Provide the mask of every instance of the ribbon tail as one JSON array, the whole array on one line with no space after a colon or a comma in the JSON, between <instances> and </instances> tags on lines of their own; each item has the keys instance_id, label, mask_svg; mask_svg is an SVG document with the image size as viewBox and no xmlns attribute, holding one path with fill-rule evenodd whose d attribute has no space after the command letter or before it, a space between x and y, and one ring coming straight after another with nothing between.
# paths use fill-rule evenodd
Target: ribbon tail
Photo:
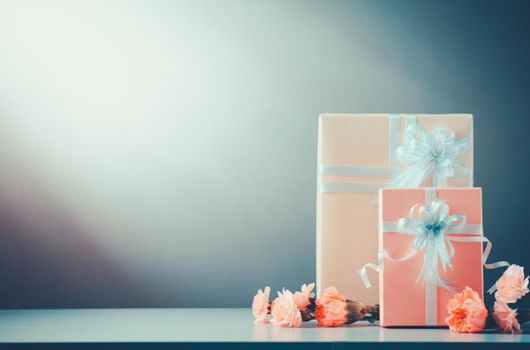
<instances>
[{"instance_id":1,"label":"ribbon tail","mask_svg":"<svg viewBox=\"0 0 530 350\"><path fill-rule=\"evenodd\" d=\"M510 263L506 261L500 261L493 263L487 263L487 260L492 249L493 244L489 240L488 238L484 237L483 238L483 242L486 242L486 246L483 253L483 264L486 269L494 269L502 267L506 267L510 265Z\"/></svg>"},{"instance_id":2,"label":"ribbon tail","mask_svg":"<svg viewBox=\"0 0 530 350\"><path fill-rule=\"evenodd\" d=\"M373 286L372 285L368 277L367 271L367 267L379 273L380 272L384 269L384 258L386 254L389 254L384 250L378 252L378 255L377 260L378 260L377 264L372 263L368 263L357 269L357 271L366 288L370 288Z\"/></svg>"},{"instance_id":3,"label":"ribbon tail","mask_svg":"<svg viewBox=\"0 0 530 350\"><path fill-rule=\"evenodd\" d=\"M496 284L492 285L487 291L487 293L491 295L492 294L496 292L497 288L496 289Z\"/></svg>"},{"instance_id":4,"label":"ribbon tail","mask_svg":"<svg viewBox=\"0 0 530 350\"><path fill-rule=\"evenodd\" d=\"M441 258L440 253L441 248L439 246L440 243L443 244L443 241L441 242L436 238L429 236L426 244L424 258L424 263L421 271L418 276L417 283L420 281L444 288L444 289L451 290L453 289L449 284L451 281L441 277L438 270L438 263L441 259L443 265L445 260Z\"/></svg>"},{"instance_id":5,"label":"ribbon tail","mask_svg":"<svg viewBox=\"0 0 530 350\"><path fill-rule=\"evenodd\" d=\"M448 266L452 269L452 265L450 256L448 250L447 252L447 247L445 238L441 235L439 235L439 236L435 238L436 246L436 251L442 267L443 271L446 272ZM450 244L450 240L448 243Z\"/></svg>"},{"instance_id":6,"label":"ribbon tail","mask_svg":"<svg viewBox=\"0 0 530 350\"><path fill-rule=\"evenodd\" d=\"M356 269L362 281L366 288L371 288L372 285L368 277L367 270L369 268L379 273L384 270L384 260L385 258L391 261L400 262L408 260L417 254L417 250L412 250L404 256L400 258L394 258L385 250L379 250L377 258L377 264L372 263L368 263L359 268Z\"/></svg>"},{"instance_id":7,"label":"ribbon tail","mask_svg":"<svg viewBox=\"0 0 530 350\"><path fill-rule=\"evenodd\" d=\"M401 188L414 188L419 187L428 175L434 171L431 161L427 163L419 163L407 168L400 173L397 177L390 182L388 187Z\"/></svg>"},{"instance_id":8,"label":"ribbon tail","mask_svg":"<svg viewBox=\"0 0 530 350\"><path fill-rule=\"evenodd\" d=\"M431 237L428 236L424 251L423 264L419 274L415 283L419 283L421 281L424 283L434 283L431 272L433 256L433 248L431 242L432 242Z\"/></svg>"},{"instance_id":9,"label":"ribbon tail","mask_svg":"<svg viewBox=\"0 0 530 350\"><path fill-rule=\"evenodd\" d=\"M490 240L485 237L482 238L484 238L484 242L486 242L486 246L483 252L483 264L486 269L494 269L502 267L505 267L511 265L506 261L500 261L493 263L487 263L487 259L492 249L492 244ZM490 295L494 293L496 290L496 286L494 283L487 291Z\"/></svg>"},{"instance_id":10,"label":"ribbon tail","mask_svg":"<svg viewBox=\"0 0 530 350\"><path fill-rule=\"evenodd\" d=\"M453 241L468 242L481 242L486 243L485 247L482 254L482 263L485 269L496 269L502 267L506 267L510 265L510 263L506 261L500 261L492 263L487 263L487 260L492 249L493 245L489 239L484 236L479 237L453 237L449 238ZM488 294L493 294L496 290L496 286L494 285L487 290Z\"/></svg>"},{"instance_id":11,"label":"ribbon tail","mask_svg":"<svg viewBox=\"0 0 530 350\"><path fill-rule=\"evenodd\" d=\"M434 172L433 175L433 187L437 187L435 188L442 187L447 187L447 179L446 177L442 177L437 174L437 172Z\"/></svg>"}]
</instances>

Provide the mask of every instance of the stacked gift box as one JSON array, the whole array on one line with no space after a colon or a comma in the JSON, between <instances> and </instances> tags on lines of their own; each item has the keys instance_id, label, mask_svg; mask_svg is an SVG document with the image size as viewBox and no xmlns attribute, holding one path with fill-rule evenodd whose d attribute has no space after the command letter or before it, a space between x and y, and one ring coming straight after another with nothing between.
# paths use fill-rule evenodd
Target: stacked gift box
<instances>
[{"instance_id":1,"label":"stacked gift box","mask_svg":"<svg viewBox=\"0 0 530 350\"><path fill-rule=\"evenodd\" d=\"M436 326L445 324L446 305L453 294L467 286L483 294L483 267L491 246L482 230L482 189L473 187L473 119L471 114L448 114L440 115L412 114L321 114L319 120L318 158L317 231L317 287L335 286L348 297L380 305L380 325L385 326ZM507 265L501 262L494 267ZM378 278L372 270L379 272Z\"/></svg>"}]
</instances>

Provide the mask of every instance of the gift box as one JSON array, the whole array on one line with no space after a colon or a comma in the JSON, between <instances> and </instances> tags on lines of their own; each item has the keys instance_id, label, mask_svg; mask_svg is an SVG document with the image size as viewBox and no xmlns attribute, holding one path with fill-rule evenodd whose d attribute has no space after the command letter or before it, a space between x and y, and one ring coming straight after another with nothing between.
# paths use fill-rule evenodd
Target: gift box
<instances>
[{"instance_id":1,"label":"gift box","mask_svg":"<svg viewBox=\"0 0 530 350\"><path fill-rule=\"evenodd\" d=\"M455 187L468 187L473 185L473 127L472 116L468 114L427 115L391 114L321 114L319 118L318 151L317 230L317 292L328 286L335 286L349 298L362 300L368 303L378 303L379 296L377 282L369 289L365 288L355 270L366 262L375 260L377 255L377 190L391 184L395 187L416 187L433 185ZM422 149L415 149L411 144L425 146L452 135L455 144L442 156L454 157L455 162L439 162L455 169L454 174L441 166L439 174L425 168L429 163L414 164L414 159L420 157ZM459 151L465 142L470 149L455 156L455 149ZM466 168L467 172L462 172L462 165ZM416 137L418 142L411 142ZM401 162L401 158L408 162Z\"/></svg>"},{"instance_id":2,"label":"gift box","mask_svg":"<svg viewBox=\"0 0 530 350\"><path fill-rule=\"evenodd\" d=\"M465 286L469 286L483 298L483 263L487 255L483 256L482 242L488 242L482 234L482 201L480 188L427 188L423 189L381 189L379 193L379 256L381 270L379 276L380 308L380 326L444 326L447 314L446 305L454 293L463 290ZM449 261L444 268L444 254Z\"/></svg>"}]
</instances>

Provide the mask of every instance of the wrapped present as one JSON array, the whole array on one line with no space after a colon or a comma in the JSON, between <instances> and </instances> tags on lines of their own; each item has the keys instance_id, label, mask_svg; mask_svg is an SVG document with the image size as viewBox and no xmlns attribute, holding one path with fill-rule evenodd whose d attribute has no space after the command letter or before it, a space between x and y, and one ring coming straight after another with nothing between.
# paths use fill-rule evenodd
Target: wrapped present
<instances>
[{"instance_id":1,"label":"wrapped present","mask_svg":"<svg viewBox=\"0 0 530 350\"><path fill-rule=\"evenodd\" d=\"M349 298L362 300L369 303L378 303L378 290L377 283L370 289L365 288L354 270L366 262L375 260L377 255L377 191L383 187L409 187L430 186L469 187L473 185L473 127L472 116L467 114L426 115L390 114L322 114L319 118L318 160L317 227L317 290L334 285Z\"/></svg>"},{"instance_id":2,"label":"wrapped present","mask_svg":"<svg viewBox=\"0 0 530 350\"><path fill-rule=\"evenodd\" d=\"M447 303L456 291L461 292L466 285L478 292L483 298L483 265L489 268L507 266L506 262L486 264L487 255L491 249L491 244L483 234L482 223L482 201L480 188L422 188L418 189L381 189L379 193L379 240L378 267L368 263L361 271L361 275L368 285L366 267L372 267L379 271L380 315L380 326L445 326L446 309ZM483 252L483 243L487 244Z\"/></svg>"}]
</instances>

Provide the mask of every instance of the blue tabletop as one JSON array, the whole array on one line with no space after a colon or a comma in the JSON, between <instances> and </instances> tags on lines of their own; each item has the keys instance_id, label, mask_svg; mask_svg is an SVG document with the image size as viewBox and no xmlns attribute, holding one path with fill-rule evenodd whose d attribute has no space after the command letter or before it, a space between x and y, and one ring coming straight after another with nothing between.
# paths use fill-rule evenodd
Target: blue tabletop
<instances>
[{"instance_id":1,"label":"blue tabletop","mask_svg":"<svg viewBox=\"0 0 530 350\"><path fill-rule=\"evenodd\" d=\"M333 344L341 348L359 347L371 345L371 348L388 344L399 346L430 343L430 347L439 344L453 343L451 347L469 345L484 347L530 347L530 335L513 335L497 334L492 332L479 334L454 334L443 328L384 328L363 322L340 328L317 328L314 322L304 323L303 327L296 329L275 328L268 325L254 324L250 309L75 309L53 310L0 310L0 345L5 348L11 348L30 343L34 346L43 346L53 344L53 349L73 343L83 348L88 348L92 345L113 344L113 348L145 344L167 346L178 344L191 347L202 344L208 344L210 349L214 344L223 345L231 344L232 349L238 344L243 344L245 348L250 348L254 345L272 347L281 345L290 348L297 344L315 347Z\"/></svg>"}]
</instances>

